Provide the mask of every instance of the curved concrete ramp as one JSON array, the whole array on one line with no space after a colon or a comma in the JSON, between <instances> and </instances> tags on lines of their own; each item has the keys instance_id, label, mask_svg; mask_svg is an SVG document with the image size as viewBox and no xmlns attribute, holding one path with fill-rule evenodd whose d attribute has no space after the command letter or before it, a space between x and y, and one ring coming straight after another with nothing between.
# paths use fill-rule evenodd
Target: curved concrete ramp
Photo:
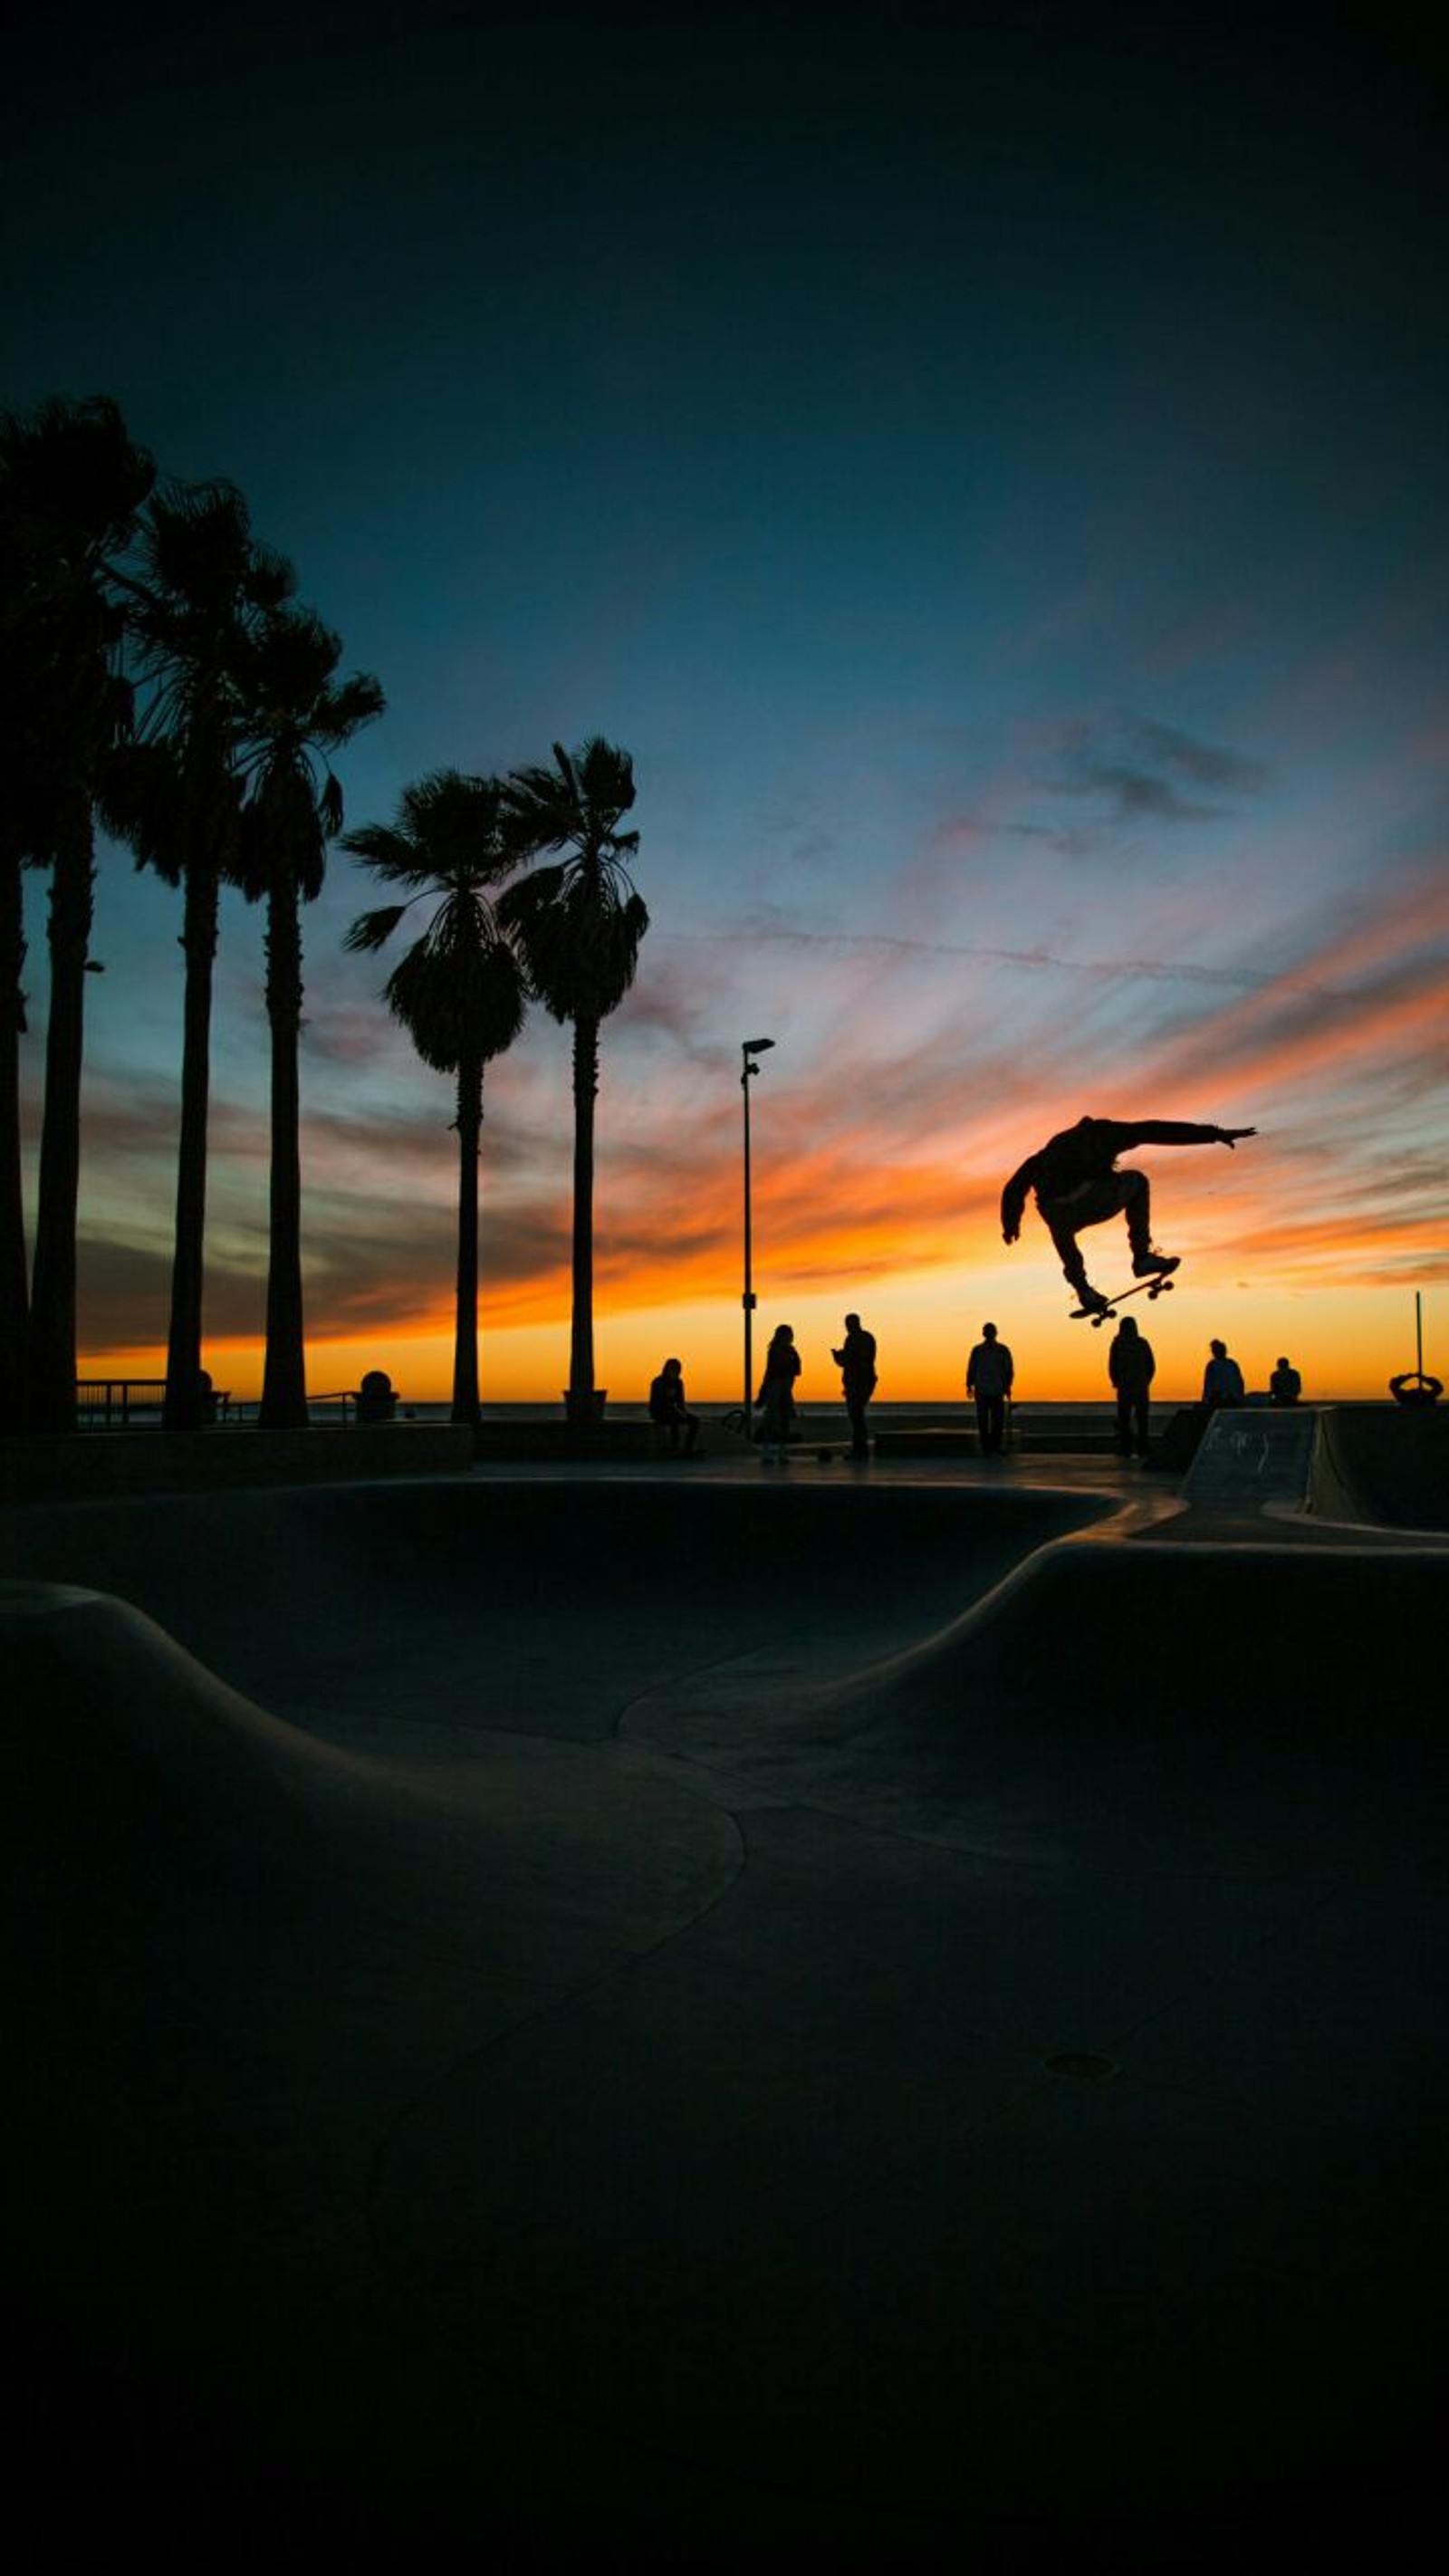
<instances>
[{"instance_id":1,"label":"curved concrete ramp","mask_svg":"<svg viewBox=\"0 0 1449 2576\"><path fill-rule=\"evenodd\" d=\"M253 2550L292 2500L318 2517L311 2541L346 2539L386 2490L393 2505L428 2441L403 2402L387 2425L389 2374L411 2346L379 2282L368 2182L379 2139L422 2085L681 1930L729 1888L743 1855L730 1817L625 1757L494 1734L464 1763L363 1760L315 1742L226 1687L130 1606L77 1589L0 1584L7 1926L3 1969L8 2110L0 2209L11 2338L26 2360L25 2443L6 2476L11 2530L26 2567L80 2563L75 2553L146 2535L153 2566L231 2566L227 2534Z\"/></svg>"},{"instance_id":2,"label":"curved concrete ramp","mask_svg":"<svg viewBox=\"0 0 1449 2576\"><path fill-rule=\"evenodd\" d=\"M1449 1531L1449 1407L1412 1408L1389 1405L1327 1408L1318 1415L1319 1433L1314 1462L1311 1503L1312 1511L1334 1521L1371 1523L1406 1530Z\"/></svg>"},{"instance_id":3,"label":"curved concrete ramp","mask_svg":"<svg viewBox=\"0 0 1449 2576\"><path fill-rule=\"evenodd\" d=\"M1086 1541L1048 1546L1020 1580L911 1652L834 1683L742 1667L731 1739L718 1692L706 1754L721 1794L738 1794L749 1865L732 1898L628 1979L450 2076L396 2129L379 2169L379 2220L420 2302L450 2342L563 2412L683 2458L875 2524L904 2498L922 2527L972 2531L1285 2520L1302 2532L1348 2522L1429 2476L1437 2401L1423 2365L1447 2282L1436 2143L1449 2101L1436 1964L1449 1929L1441 1718L1422 1688L1443 1560ZM667 1743L672 1709L694 1748L693 1684L644 1704L651 1742ZM579 2136L610 2141L581 2199Z\"/></svg>"},{"instance_id":4,"label":"curved concrete ramp","mask_svg":"<svg viewBox=\"0 0 1449 2576\"><path fill-rule=\"evenodd\" d=\"M1438 1697L1424 1685L1439 1656L1446 1559L1438 1552L1179 1542L1174 1523L1164 1540L1086 1532L1036 1548L960 1618L922 1631L914 1645L839 1674L797 1650L727 1662L641 1696L625 1715L627 1739L687 1753L740 1795L803 1798L872 1825L1007 1859L1107 1864L1151 1854L1153 1867L1243 1871L1314 1868L1334 1858L1397 1869L1414 1852L1434 1854L1444 1820L1435 1798L1424 1801L1414 1765L1433 1764L1442 1732Z\"/></svg>"},{"instance_id":5,"label":"curved concrete ramp","mask_svg":"<svg viewBox=\"0 0 1449 2576\"><path fill-rule=\"evenodd\" d=\"M1438 2451L1437 2346L1449 2279L1442 2221L1444 1854L1439 1625L1443 1550L1182 1546L1087 1531L1112 1499L975 1490L695 1489L470 1486L27 1515L19 1543L32 1573L113 1565L186 1620L231 1687L116 1602L19 1592L5 1631L20 1937L8 1950L19 2101L5 2209L23 2340L111 2524L147 2532L152 2564L195 2565L198 2527L384 2565L429 2544L527 2551L615 2538L652 2554L797 2536L887 2555L909 2540L1014 2551L1274 2518L1321 2537L1428 2483ZM155 2530L154 2423L168 2426L170 2493L212 2519ZM291 1692L256 1706L239 1683L268 1671Z\"/></svg>"},{"instance_id":6,"label":"curved concrete ramp","mask_svg":"<svg viewBox=\"0 0 1449 2576\"><path fill-rule=\"evenodd\" d=\"M113 1878L196 1919L210 1903L224 1910L244 1884L254 1917L286 1903L305 1912L309 1938L351 1940L358 1904L403 1945L440 1943L481 1970L561 1982L586 1980L673 1931L718 1897L738 1867L739 1845L727 1819L662 1776L573 1746L545 1749L526 1737L488 1735L466 1762L389 1761L340 1752L279 1720L229 1688L130 1605L76 1589L0 1585L7 1691L3 1736L11 1839L22 1855L67 1850L66 1923L73 1929Z\"/></svg>"},{"instance_id":7,"label":"curved concrete ramp","mask_svg":"<svg viewBox=\"0 0 1449 2576\"><path fill-rule=\"evenodd\" d=\"M135 1604L238 1689L329 1740L396 1751L400 1740L465 1747L487 1729L596 1741L609 1737L634 1699L662 1681L752 1653L828 1654L835 1663L862 1661L956 1615L1041 1541L1112 1513L1108 1495L753 1484L689 1486L665 1477L584 1486L516 1478L251 1491L33 1509L14 1522L11 1571L50 1582L90 1582Z\"/></svg>"}]
</instances>

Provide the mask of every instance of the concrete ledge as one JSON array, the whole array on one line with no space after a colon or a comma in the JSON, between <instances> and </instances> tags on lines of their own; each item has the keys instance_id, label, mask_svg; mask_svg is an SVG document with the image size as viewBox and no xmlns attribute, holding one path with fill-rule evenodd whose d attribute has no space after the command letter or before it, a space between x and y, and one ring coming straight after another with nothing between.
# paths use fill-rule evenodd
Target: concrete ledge
<instances>
[{"instance_id":1,"label":"concrete ledge","mask_svg":"<svg viewBox=\"0 0 1449 2576\"><path fill-rule=\"evenodd\" d=\"M42 1436L0 1444L0 1493L7 1502L85 1500L144 1493L206 1491L247 1486L429 1475L469 1469L473 1456L473 1433L467 1425L398 1423L345 1428L326 1424L289 1432L220 1428L186 1436L148 1431Z\"/></svg>"},{"instance_id":2,"label":"concrete ledge","mask_svg":"<svg viewBox=\"0 0 1449 2576\"><path fill-rule=\"evenodd\" d=\"M877 1456L902 1458L943 1457L975 1458L981 1455L979 1438L974 1426L959 1423L917 1427L880 1427L873 1436ZM1048 1422L1015 1421L1010 1428L1007 1445L1010 1453L1094 1455L1114 1455L1115 1442L1112 1430L1105 1426L1089 1430L1078 1427L1055 1428Z\"/></svg>"},{"instance_id":3,"label":"concrete ledge","mask_svg":"<svg viewBox=\"0 0 1449 2576\"><path fill-rule=\"evenodd\" d=\"M473 1435L473 1455L481 1461L513 1463L566 1461L604 1462L659 1459L682 1454L671 1450L667 1431L649 1420L622 1420L576 1425L562 1420L504 1422L483 1422ZM716 1421L702 1418L696 1455L751 1455L751 1444Z\"/></svg>"},{"instance_id":4,"label":"concrete ledge","mask_svg":"<svg viewBox=\"0 0 1449 2576\"><path fill-rule=\"evenodd\" d=\"M917 1429L901 1428L883 1428L872 1430L874 1453L879 1457L976 1457L979 1453L979 1440L974 1428L940 1426Z\"/></svg>"}]
</instances>

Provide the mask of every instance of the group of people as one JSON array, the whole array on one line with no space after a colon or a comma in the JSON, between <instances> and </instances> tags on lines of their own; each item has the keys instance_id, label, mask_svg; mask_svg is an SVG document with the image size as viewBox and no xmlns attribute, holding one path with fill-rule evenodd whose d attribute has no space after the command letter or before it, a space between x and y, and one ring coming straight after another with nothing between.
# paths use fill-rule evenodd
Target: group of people
<instances>
[{"instance_id":1,"label":"group of people","mask_svg":"<svg viewBox=\"0 0 1449 2576\"><path fill-rule=\"evenodd\" d=\"M1147 1456L1150 1389L1155 1372L1155 1355L1133 1316L1123 1316L1109 1351L1109 1377L1116 1395L1118 1450L1123 1456ZM1213 1338L1204 1374L1200 1404L1206 1412L1244 1404L1248 1399L1242 1370L1221 1339ZM1278 1407L1297 1405L1302 1393L1302 1376L1285 1354L1277 1359L1268 1385L1271 1402Z\"/></svg>"},{"instance_id":2,"label":"group of people","mask_svg":"<svg viewBox=\"0 0 1449 2576\"><path fill-rule=\"evenodd\" d=\"M765 1464L785 1464L796 1410L793 1390L802 1369L792 1327L781 1324L771 1337L756 1401L761 1413L762 1456ZM876 1339L854 1312L844 1318L844 1341L831 1355L841 1372L842 1390L851 1433L851 1456L860 1461L869 1458L867 1409L878 1383ZM987 1323L971 1358L967 1384L976 1399L983 1452L999 1453L1004 1445L1005 1409L1013 1378L1012 1352L998 1340L995 1323Z\"/></svg>"},{"instance_id":3,"label":"group of people","mask_svg":"<svg viewBox=\"0 0 1449 2576\"><path fill-rule=\"evenodd\" d=\"M1146 1457L1155 1353L1133 1316L1122 1316L1108 1354L1108 1372L1116 1402L1117 1445L1121 1455ZM966 1375L966 1393L974 1399L981 1455L1000 1456L1005 1449L1007 1408L1014 1382L1014 1357L989 1319L971 1352ZM795 1387L802 1365L791 1325L781 1324L770 1339L756 1402L761 1418L759 1434L764 1464L785 1464L796 1414ZM831 1354L840 1371L854 1458L868 1458L867 1408L877 1385L876 1338L853 1313L845 1318L845 1341ZM700 1418L687 1406L680 1359L671 1356L650 1385L649 1418L669 1430L672 1447L696 1454ZM1247 1402L1243 1372L1221 1339L1214 1338L1204 1373L1201 1402L1208 1411ZM1268 1385L1274 1406L1296 1405L1302 1393L1301 1375L1285 1355L1278 1358Z\"/></svg>"},{"instance_id":4,"label":"group of people","mask_svg":"<svg viewBox=\"0 0 1449 2576\"><path fill-rule=\"evenodd\" d=\"M784 1464L796 1410L793 1389L802 1369L790 1325L780 1325L771 1337L756 1401L761 1411L762 1460L767 1464ZM859 1314L845 1316L843 1344L831 1353L841 1373L842 1389L851 1432L851 1455L860 1461L868 1458L867 1408L877 1385L875 1336L863 1326Z\"/></svg>"},{"instance_id":5,"label":"group of people","mask_svg":"<svg viewBox=\"0 0 1449 2576\"><path fill-rule=\"evenodd\" d=\"M1113 1313L1115 1301L1090 1284L1078 1239L1080 1233L1121 1213L1126 1222L1134 1278L1161 1286L1180 1266L1180 1259L1156 1249L1150 1238L1150 1185L1142 1172L1116 1169L1120 1153L1140 1145L1234 1147L1257 1130L1159 1120L1128 1122L1085 1116L1030 1156L1007 1181L1001 1199L1002 1238L1009 1245L1017 1241L1028 1194L1033 1195L1084 1317ZM1145 1455L1155 1355L1134 1317L1123 1317L1109 1352L1109 1377L1116 1396L1118 1445L1124 1455ZM1014 1376L1013 1354L988 1320L968 1362L966 1389L975 1402L982 1455L1001 1455ZM795 1415L794 1387L802 1369L791 1326L779 1325L771 1338L757 1398L765 1463L784 1463ZM853 1313L845 1318L845 1339L833 1356L841 1371L854 1457L869 1456L865 1412L877 1384L875 1339ZM650 1388L650 1418L669 1427L672 1445L695 1452L699 1420L685 1404L681 1362L671 1357ZM1243 1375L1222 1341L1214 1339L1203 1385L1203 1405L1210 1409L1246 1401ZM1297 1403L1302 1379L1286 1357L1279 1357L1269 1385L1275 1405Z\"/></svg>"},{"instance_id":6,"label":"group of people","mask_svg":"<svg viewBox=\"0 0 1449 2576\"><path fill-rule=\"evenodd\" d=\"M785 1463L796 1413L794 1390L802 1366L791 1325L781 1324L770 1338L756 1402L761 1417L759 1435L765 1464ZM868 1458L867 1408L877 1385L875 1336L864 1327L859 1314L846 1315L843 1344L831 1354L841 1372L843 1393L851 1432L851 1454L858 1459ZM696 1453L700 1419L687 1405L680 1358L670 1356L650 1385L649 1419L669 1431L671 1447L691 1456Z\"/></svg>"},{"instance_id":7,"label":"group of people","mask_svg":"<svg viewBox=\"0 0 1449 2576\"><path fill-rule=\"evenodd\" d=\"M1116 1397L1118 1450L1124 1456L1147 1455L1150 1390L1155 1373L1155 1355L1133 1316L1123 1316L1109 1352L1109 1378ZM982 1325L982 1337L971 1353L966 1382L968 1395L975 1397L981 1455L1000 1455L1004 1447L1006 1406L1014 1380L1013 1354L999 1337L996 1325L989 1321ZM1204 1375L1201 1403L1207 1411L1247 1402L1243 1373L1221 1339L1213 1339ZM1268 1388L1275 1407L1296 1405L1302 1393L1302 1377L1286 1356L1278 1357Z\"/></svg>"}]
</instances>

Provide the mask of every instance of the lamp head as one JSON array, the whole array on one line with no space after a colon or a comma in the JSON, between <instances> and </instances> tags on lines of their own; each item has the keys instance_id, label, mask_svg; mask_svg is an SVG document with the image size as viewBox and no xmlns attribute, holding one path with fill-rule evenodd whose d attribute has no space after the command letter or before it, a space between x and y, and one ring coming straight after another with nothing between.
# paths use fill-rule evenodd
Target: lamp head
<instances>
[{"instance_id":1,"label":"lamp head","mask_svg":"<svg viewBox=\"0 0 1449 2576\"><path fill-rule=\"evenodd\" d=\"M772 1038L765 1037L743 1042L742 1053L746 1056L757 1055L773 1048L776 1042Z\"/></svg>"}]
</instances>

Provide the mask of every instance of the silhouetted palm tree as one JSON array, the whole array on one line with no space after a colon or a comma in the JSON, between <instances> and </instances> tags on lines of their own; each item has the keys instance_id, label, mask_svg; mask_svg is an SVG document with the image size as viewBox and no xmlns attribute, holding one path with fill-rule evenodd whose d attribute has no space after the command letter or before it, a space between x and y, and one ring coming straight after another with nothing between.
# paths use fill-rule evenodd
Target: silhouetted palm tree
<instances>
[{"instance_id":1,"label":"silhouetted palm tree","mask_svg":"<svg viewBox=\"0 0 1449 2576\"><path fill-rule=\"evenodd\" d=\"M593 1270L594 1129L600 1023L621 1003L632 983L649 916L624 863L638 850L638 832L619 830L620 819L635 803L632 763L628 753L595 735L573 753L555 743L553 766L524 767L512 773L505 787L506 830L519 859L554 850L568 853L559 864L536 868L505 890L498 903L499 918L518 942L530 989L556 1020L573 1025L574 1171L571 1355L566 1411L572 1421L594 1417Z\"/></svg>"},{"instance_id":2,"label":"silhouetted palm tree","mask_svg":"<svg viewBox=\"0 0 1449 2576\"><path fill-rule=\"evenodd\" d=\"M476 1423L479 1410L477 1335L479 1154L485 1065L512 1045L523 1023L526 996L518 960L499 926L489 892L516 864L500 828L500 782L447 770L405 788L394 827L366 826L345 835L342 844L390 884L411 889L407 901L364 914L351 926L345 946L356 953L376 952L393 936L413 903L426 900L433 907L425 930L406 953L384 986L384 997L428 1066L456 1076L456 1126L459 1142L459 1186L452 1421Z\"/></svg>"},{"instance_id":3,"label":"silhouetted palm tree","mask_svg":"<svg viewBox=\"0 0 1449 2576\"><path fill-rule=\"evenodd\" d=\"M116 403L98 396L79 402L49 400L27 419L0 415L0 513L5 593L0 619L0 672L17 752L1 791L7 808L0 847L9 882L4 907L6 1069L0 1089L6 1168L0 1183L0 1220L7 1230L0 1283L5 1302L4 1373L13 1409L17 1337L24 1326L23 1233L18 1235L18 1162L13 1162L15 1045L23 1019L18 983L24 952L17 911L19 861L50 866L50 1000L34 1262L26 1337L25 1419L34 1429L69 1430L76 1419L76 1245L85 977L93 912L94 806L100 762L129 721L130 692L116 665L122 620L110 567L126 546L156 473L151 457L131 441Z\"/></svg>"},{"instance_id":4,"label":"silhouetted palm tree","mask_svg":"<svg viewBox=\"0 0 1449 2576\"><path fill-rule=\"evenodd\" d=\"M281 605L295 584L290 565L255 542L245 501L233 485L216 483L157 494L144 515L127 595L128 642L138 678L148 689L135 734L106 765L102 809L105 820L167 883L184 888L182 944L185 960L182 1081L164 1424L168 1431L197 1430L203 1421L202 1341L210 1022L221 885L239 879L241 784L237 763L239 721L238 660L259 616Z\"/></svg>"},{"instance_id":5,"label":"silhouetted palm tree","mask_svg":"<svg viewBox=\"0 0 1449 2576\"><path fill-rule=\"evenodd\" d=\"M264 1377L259 1422L267 1428L304 1427L308 1421L301 1271L298 1046L303 991L300 903L315 899L324 881L327 843L339 834L344 817L341 790L328 758L384 709L383 691L375 678L361 674L335 681L341 641L309 610L282 607L266 618L246 647L240 666L246 742L242 761L250 783L242 818L244 883L249 894L266 900L266 996L271 1035L271 1149L269 1262Z\"/></svg>"}]
</instances>

